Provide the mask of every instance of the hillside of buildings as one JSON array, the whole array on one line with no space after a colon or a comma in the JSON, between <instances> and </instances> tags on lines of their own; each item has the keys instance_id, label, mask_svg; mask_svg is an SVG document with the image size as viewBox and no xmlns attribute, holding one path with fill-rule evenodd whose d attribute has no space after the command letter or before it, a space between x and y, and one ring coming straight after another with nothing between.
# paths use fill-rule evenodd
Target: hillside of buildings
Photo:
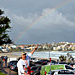
<instances>
[{"instance_id":1,"label":"hillside of buildings","mask_svg":"<svg viewBox=\"0 0 75 75\"><path fill-rule=\"evenodd\" d=\"M38 48L37 51L49 51L47 50L56 51L75 51L75 43L64 42L61 42L57 43L48 43L42 44L38 44ZM2 44L4 45L0 46L0 52L7 52L20 51L25 51L23 50L28 51L30 51L34 49L36 45L37 44L32 44L24 45L20 44L22 45L12 44Z\"/></svg>"}]
</instances>

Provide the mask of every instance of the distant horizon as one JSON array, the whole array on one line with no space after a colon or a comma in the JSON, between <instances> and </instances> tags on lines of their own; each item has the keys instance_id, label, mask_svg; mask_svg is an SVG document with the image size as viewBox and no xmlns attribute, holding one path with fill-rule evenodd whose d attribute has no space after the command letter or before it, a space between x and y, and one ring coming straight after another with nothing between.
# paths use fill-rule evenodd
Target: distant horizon
<instances>
[{"instance_id":1,"label":"distant horizon","mask_svg":"<svg viewBox=\"0 0 75 75\"><path fill-rule=\"evenodd\" d=\"M51 42L39 43L31 43L32 44L44 44L49 43L47 44L56 43L60 43L65 41L60 41L62 42ZM69 42L70 43L75 43L75 42ZM23 44L19 44L17 45L21 45ZM67 41L64 43L68 42L69 41ZM16 43L15 42L15 44L16 44ZM27 44L26 43L26 45L27 45ZM29 43L29 44L30 44L30 43Z\"/></svg>"}]
</instances>

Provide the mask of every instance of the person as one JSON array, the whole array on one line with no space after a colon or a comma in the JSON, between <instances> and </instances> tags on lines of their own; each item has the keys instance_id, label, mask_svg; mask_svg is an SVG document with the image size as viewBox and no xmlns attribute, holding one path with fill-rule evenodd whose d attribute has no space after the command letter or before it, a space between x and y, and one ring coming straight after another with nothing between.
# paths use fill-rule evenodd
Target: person
<instances>
[{"instance_id":1,"label":"person","mask_svg":"<svg viewBox=\"0 0 75 75\"><path fill-rule=\"evenodd\" d=\"M38 46L38 43L35 48L28 54L26 52L22 52L21 54L21 58L18 62L17 65L18 71L18 75L31 75L26 72L28 72L28 68L30 65L30 61L29 63L31 55L34 53Z\"/></svg>"},{"instance_id":2,"label":"person","mask_svg":"<svg viewBox=\"0 0 75 75\"><path fill-rule=\"evenodd\" d=\"M59 64L59 59L57 59L57 63Z\"/></svg>"},{"instance_id":3,"label":"person","mask_svg":"<svg viewBox=\"0 0 75 75\"><path fill-rule=\"evenodd\" d=\"M3 66L2 62L2 58L0 56L0 71L2 68L2 64Z\"/></svg>"},{"instance_id":4,"label":"person","mask_svg":"<svg viewBox=\"0 0 75 75\"><path fill-rule=\"evenodd\" d=\"M8 57L5 55L4 59L5 57L5 67L7 67L7 61Z\"/></svg>"}]
</instances>

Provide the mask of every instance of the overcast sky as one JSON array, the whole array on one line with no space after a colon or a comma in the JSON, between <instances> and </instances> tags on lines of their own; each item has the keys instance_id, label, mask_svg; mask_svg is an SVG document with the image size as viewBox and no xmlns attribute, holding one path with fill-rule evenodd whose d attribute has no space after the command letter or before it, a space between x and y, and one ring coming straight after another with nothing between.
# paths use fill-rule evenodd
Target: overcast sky
<instances>
[{"instance_id":1,"label":"overcast sky","mask_svg":"<svg viewBox=\"0 0 75 75\"><path fill-rule=\"evenodd\" d=\"M9 31L9 35L12 40L16 43L14 44L33 44L44 43L49 42L47 43L56 42L75 42L75 0L0 0L0 9L1 9L5 12L4 15L4 16L8 16L9 17L11 21L10 26L13 27L11 31L10 33Z\"/></svg>"}]
</instances>

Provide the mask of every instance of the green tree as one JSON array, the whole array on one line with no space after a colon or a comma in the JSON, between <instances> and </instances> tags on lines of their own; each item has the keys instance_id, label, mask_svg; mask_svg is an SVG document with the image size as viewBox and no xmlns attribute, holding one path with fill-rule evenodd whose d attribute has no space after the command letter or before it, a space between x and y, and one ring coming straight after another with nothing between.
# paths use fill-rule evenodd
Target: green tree
<instances>
[{"instance_id":1,"label":"green tree","mask_svg":"<svg viewBox=\"0 0 75 75\"><path fill-rule=\"evenodd\" d=\"M9 36L7 32L9 32L9 29L11 29L10 25L9 27L10 20L7 16L3 16L4 13L5 12L0 9L0 45L4 44L5 43L11 43L12 41Z\"/></svg>"},{"instance_id":2,"label":"green tree","mask_svg":"<svg viewBox=\"0 0 75 75\"><path fill-rule=\"evenodd\" d=\"M60 61L64 61L68 63L71 63L69 62L74 63L74 58L72 56L72 54L71 56L68 52L67 55L68 56L60 55L59 59Z\"/></svg>"},{"instance_id":3,"label":"green tree","mask_svg":"<svg viewBox=\"0 0 75 75\"><path fill-rule=\"evenodd\" d=\"M62 55L59 57L60 62L61 61L66 61L66 56Z\"/></svg>"}]
</instances>

